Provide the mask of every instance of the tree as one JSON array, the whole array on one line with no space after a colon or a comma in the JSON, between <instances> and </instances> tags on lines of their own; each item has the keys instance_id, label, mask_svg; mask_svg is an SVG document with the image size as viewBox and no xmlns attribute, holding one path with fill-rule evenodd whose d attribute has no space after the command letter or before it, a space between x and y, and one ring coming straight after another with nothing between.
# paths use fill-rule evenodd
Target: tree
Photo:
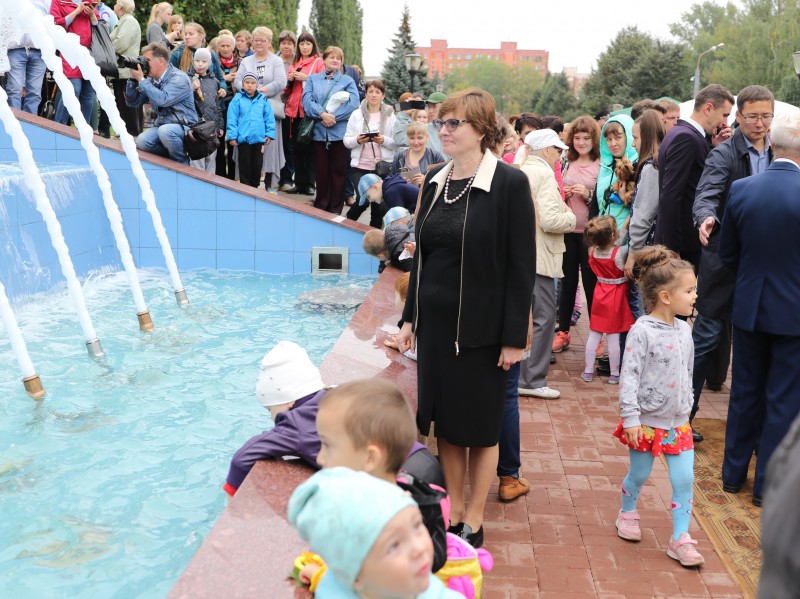
<instances>
[{"instance_id":1,"label":"tree","mask_svg":"<svg viewBox=\"0 0 800 599\"><path fill-rule=\"evenodd\" d=\"M577 101L564 73L549 73L545 78L543 86L535 92L531 101L533 112L539 115L554 115L559 116L566 122L572 120L577 114Z\"/></svg>"},{"instance_id":2,"label":"tree","mask_svg":"<svg viewBox=\"0 0 800 599\"><path fill-rule=\"evenodd\" d=\"M780 89L776 95L777 99L794 105L800 107L800 80L798 80L797 76L791 75L784 78Z\"/></svg>"},{"instance_id":3,"label":"tree","mask_svg":"<svg viewBox=\"0 0 800 599\"><path fill-rule=\"evenodd\" d=\"M339 46L343 51L346 64L353 64L362 65L362 46L363 12L358 0L313 0L309 21L309 26L315 37L321 52L328 46Z\"/></svg>"},{"instance_id":4,"label":"tree","mask_svg":"<svg viewBox=\"0 0 800 599\"><path fill-rule=\"evenodd\" d=\"M455 69L448 74L445 80L446 88L450 91L459 91L468 87L477 87L491 94L494 98L499 112L509 115L532 109L531 100L536 90L542 85L542 77L532 64L520 63L514 67L488 58L473 59L468 66Z\"/></svg>"},{"instance_id":5,"label":"tree","mask_svg":"<svg viewBox=\"0 0 800 599\"><path fill-rule=\"evenodd\" d=\"M392 41L392 45L389 51L389 57L384 64L381 73L381 79L386 87L386 97L388 102L394 104L402 93L411 90L410 74L406 68L405 59L406 54L415 52L416 44L412 37L410 22L410 12L406 4L403 10L400 26ZM427 78L427 70L422 70L415 75L414 90L422 93L424 97L435 90L436 81Z\"/></svg>"},{"instance_id":6,"label":"tree","mask_svg":"<svg viewBox=\"0 0 800 599\"><path fill-rule=\"evenodd\" d=\"M583 90L584 98L582 108L589 113L594 113L614 103L628 106L641 99L668 96L680 99L689 95L689 80L685 65L686 44L679 42L667 42L656 39L633 26L622 30L598 59L596 67L587 81Z\"/></svg>"}]
</instances>

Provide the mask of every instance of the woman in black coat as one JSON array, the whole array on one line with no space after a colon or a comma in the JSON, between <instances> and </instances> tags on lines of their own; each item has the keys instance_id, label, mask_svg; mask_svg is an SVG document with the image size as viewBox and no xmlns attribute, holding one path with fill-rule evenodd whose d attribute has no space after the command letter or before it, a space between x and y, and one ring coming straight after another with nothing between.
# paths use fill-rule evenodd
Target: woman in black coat
<instances>
[{"instance_id":1,"label":"woman in black coat","mask_svg":"<svg viewBox=\"0 0 800 599\"><path fill-rule=\"evenodd\" d=\"M496 471L508 368L521 360L526 342L536 264L534 208L526 175L497 160L489 151L497 142L499 133L494 100L487 92L472 88L452 95L441 107L442 121L436 122L444 151L453 161L426 174L416 226L417 245L403 317L405 324L397 338L402 351L416 345L418 357L418 402L417 423L421 434L428 435L434 420L439 454L451 500L451 530L478 547L483 543L482 521L486 500ZM465 507L464 484L468 465L471 485L471 504Z\"/></svg>"}]
</instances>

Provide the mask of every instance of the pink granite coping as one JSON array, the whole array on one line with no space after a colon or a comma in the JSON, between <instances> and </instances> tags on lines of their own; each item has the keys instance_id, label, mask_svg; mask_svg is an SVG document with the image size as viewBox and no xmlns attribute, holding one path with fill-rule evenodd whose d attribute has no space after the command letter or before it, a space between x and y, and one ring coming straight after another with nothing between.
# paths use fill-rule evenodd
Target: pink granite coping
<instances>
[{"instance_id":1,"label":"pink granite coping","mask_svg":"<svg viewBox=\"0 0 800 599\"><path fill-rule=\"evenodd\" d=\"M308 548L285 518L289 498L295 487L312 473L312 469L298 460L288 461L273 460L258 462L228 505L169 594L170 599L209 597L248 598L259 596L275 599L310 596L286 580L294 559ZM353 379L377 377L390 379L402 389L412 406L416 410L416 363L384 345L383 340L396 331L399 312L394 305L394 282L401 272L389 267L379 278L321 365L321 370L325 384L337 384Z\"/></svg>"}]
</instances>

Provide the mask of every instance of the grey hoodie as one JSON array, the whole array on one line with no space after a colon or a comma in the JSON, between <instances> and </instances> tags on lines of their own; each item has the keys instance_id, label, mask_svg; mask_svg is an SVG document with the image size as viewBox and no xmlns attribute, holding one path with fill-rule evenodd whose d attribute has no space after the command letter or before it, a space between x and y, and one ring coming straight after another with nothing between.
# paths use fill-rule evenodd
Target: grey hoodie
<instances>
[{"instance_id":1,"label":"grey hoodie","mask_svg":"<svg viewBox=\"0 0 800 599\"><path fill-rule=\"evenodd\" d=\"M671 325L647 315L639 318L628 333L620 378L620 408L624 428L630 428L642 424L666 430L685 424L688 420L693 402L692 375L694 356L694 347L690 328L686 322L678 319Z\"/></svg>"}]
</instances>

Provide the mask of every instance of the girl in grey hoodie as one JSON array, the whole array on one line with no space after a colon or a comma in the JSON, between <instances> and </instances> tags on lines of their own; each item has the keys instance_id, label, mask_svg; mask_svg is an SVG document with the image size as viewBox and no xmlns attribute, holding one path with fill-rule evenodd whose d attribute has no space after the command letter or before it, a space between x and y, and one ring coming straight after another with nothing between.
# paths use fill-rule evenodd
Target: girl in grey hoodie
<instances>
[{"instance_id":1,"label":"girl in grey hoodie","mask_svg":"<svg viewBox=\"0 0 800 599\"><path fill-rule=\"evenodd\" d=\"M665 453L672 487L673 533L666 553L684 566L699 566L705 561L695 548L696 542L688 533L693 496L694 451L689 416L693 401L691 381L694 349L690 328L686 322L675 317L691 315L696 297L696 278L691 264L681 260L663 246L653 246L636 253L636 261L641 267L640 285L644 298L647 315L640 317L630 330L626 343L620 379L620 406L622 421L613 435L629 447L630 469L622 485L622 506L616 522L619 537L636 542L641 539L636 503L642 487L649 477L655 457Z\"/></svg>"}]
</instances>

